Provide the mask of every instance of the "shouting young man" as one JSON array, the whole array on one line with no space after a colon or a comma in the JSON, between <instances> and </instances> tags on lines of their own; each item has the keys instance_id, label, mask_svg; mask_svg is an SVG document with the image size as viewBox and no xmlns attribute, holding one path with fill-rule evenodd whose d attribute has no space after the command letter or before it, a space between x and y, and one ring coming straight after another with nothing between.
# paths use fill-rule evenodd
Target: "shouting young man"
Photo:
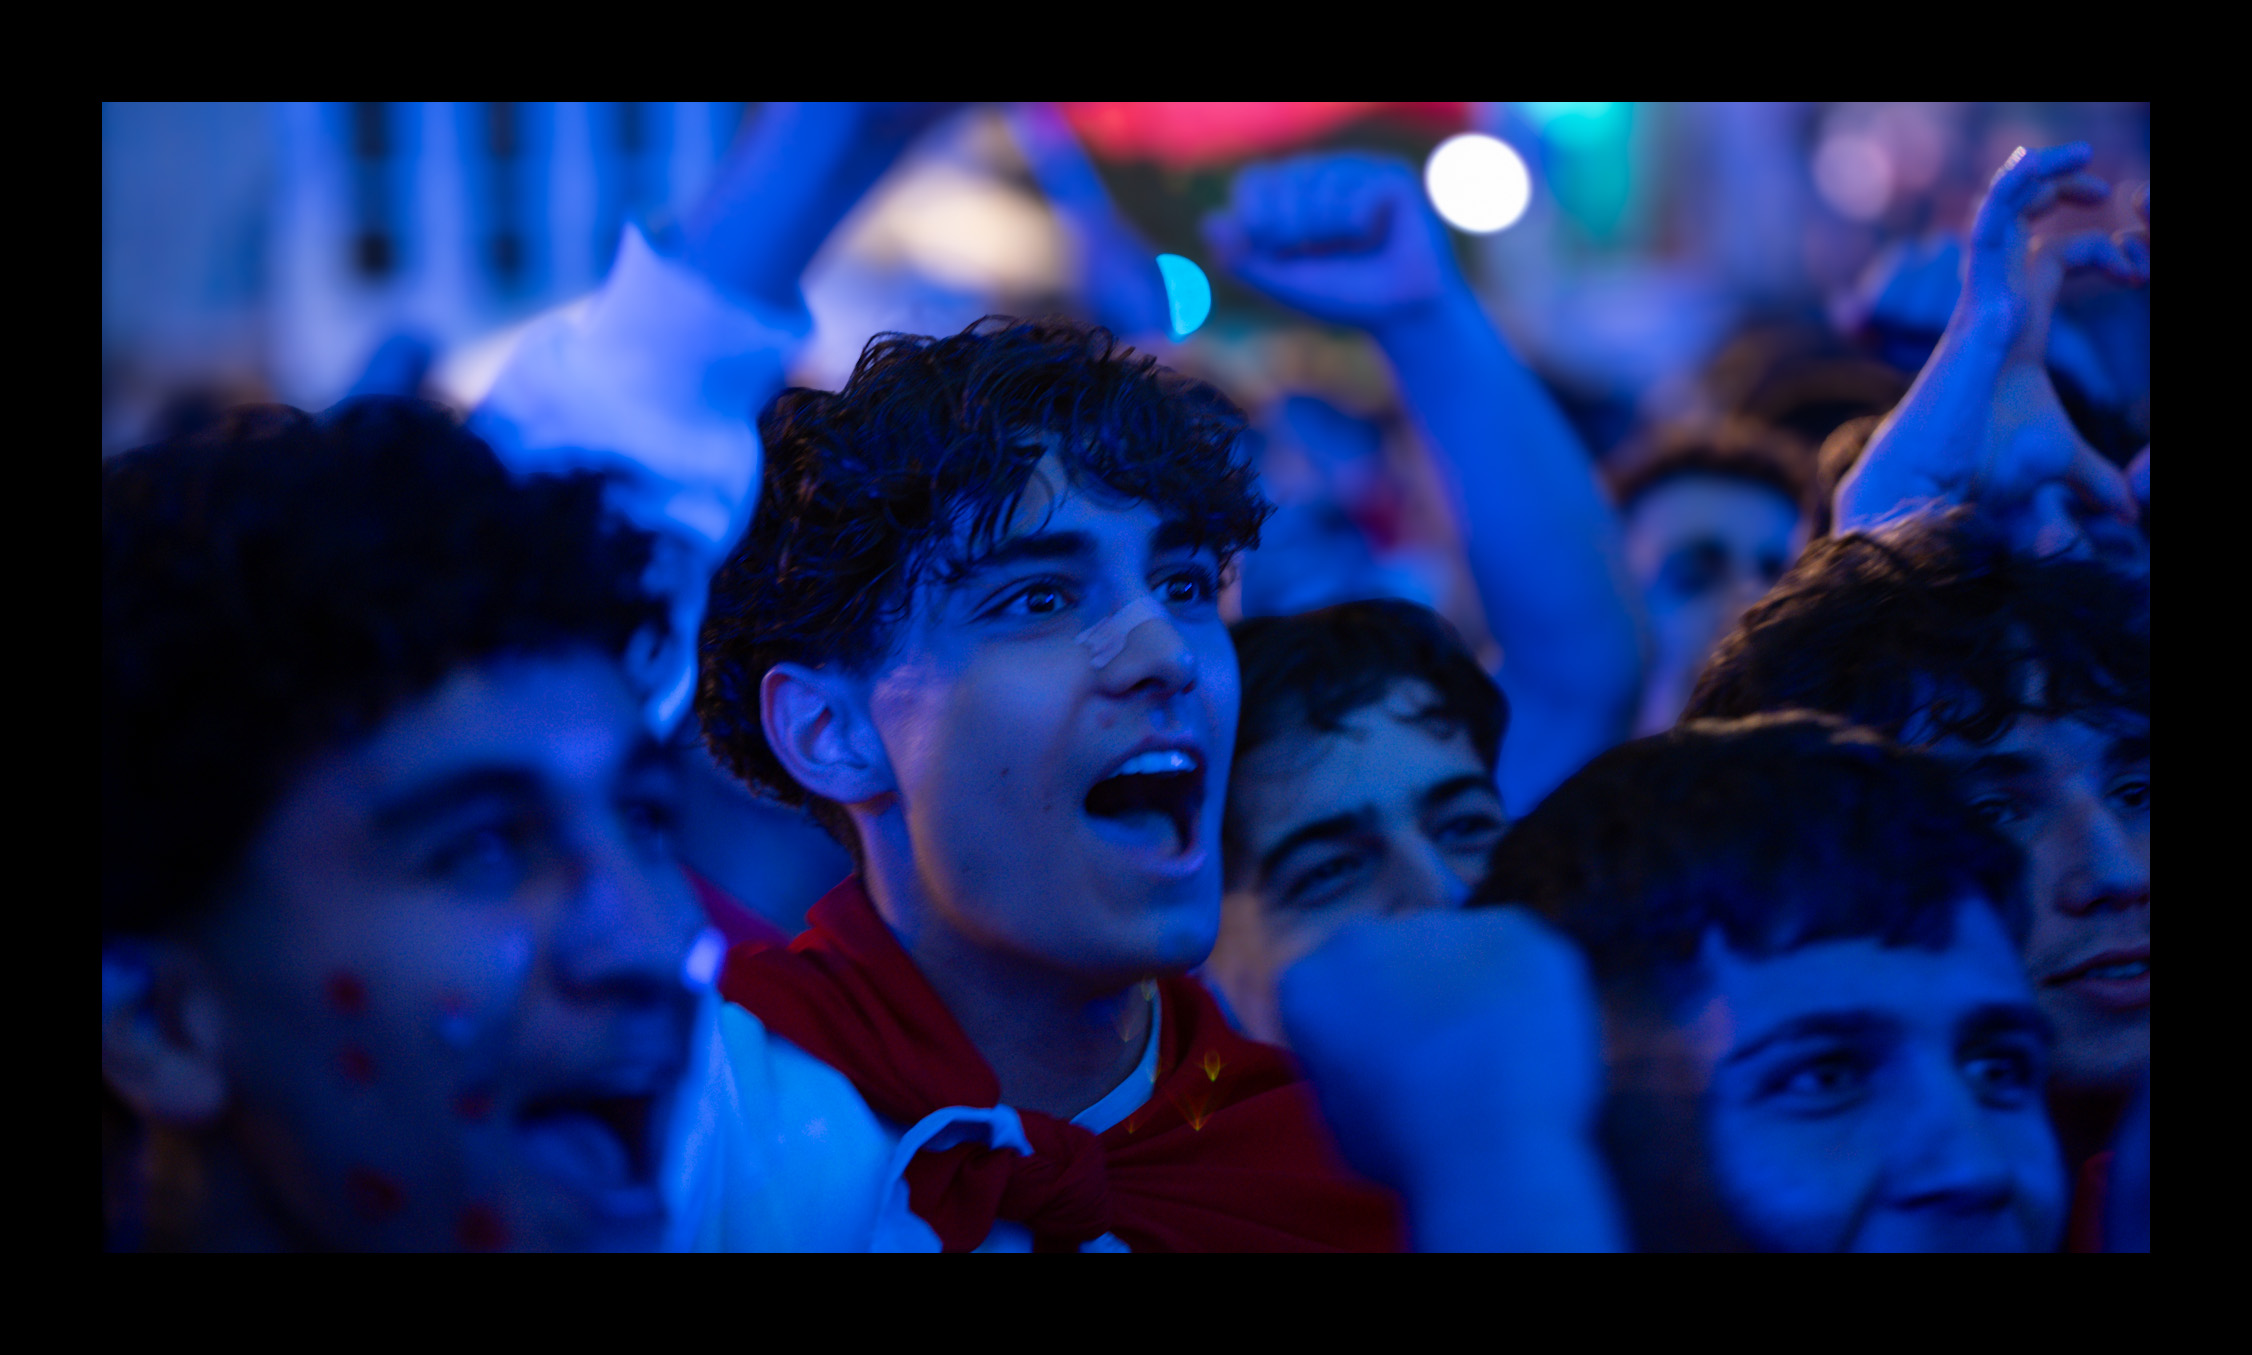
<instances>
[{"instance_id":1,"label":"shouting young man","mask_svg":"<svg viewBox=\"0 0 2252 1355\"><path fill-rule=\"evenodd\" d=\"M1216 604L1223 576L1268 513L1239 446L1242 417L1219 393L1118 348L1105 334L1062 324L981 324L948 339L888 337L871 346L842 392L786 391L761 420L767 455L761 516L714 584L697 709L716 757L749 783L812 810L854 853L857 873L817 905L790 949L738 949L722 974L722 992L848 1077L897 1137L893 1201L876 1244L923 1250L1388 1248L1400 1240L1391 1198L1346 1175L1284 1055L1236 1036L1187 971L1210 953L1220 922L1220 820L1238 711L1237 662Z\"/></svg>"}]
</instances>

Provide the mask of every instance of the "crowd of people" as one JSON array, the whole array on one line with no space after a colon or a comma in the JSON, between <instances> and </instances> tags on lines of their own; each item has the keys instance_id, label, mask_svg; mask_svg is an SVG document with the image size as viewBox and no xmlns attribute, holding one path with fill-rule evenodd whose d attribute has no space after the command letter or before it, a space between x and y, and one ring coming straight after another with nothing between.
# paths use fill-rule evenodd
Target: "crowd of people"
<instances>
[{"instance_id":1,"label":"crowd of people","mask_svg":"<svg viewBox=\"0 0 2252 1355\"><path fill-rule=\"evenodd\" d=\"M828 234L936 115L928 106L769 105L694 213L625 244L592 304L542 320L468 419L405 394L232 409L103 465L103 909L104 1237L109 1250L2149 1250L2149 454L2099 450L2051 370L2049 332L2068 277L2148 288L2147 190L2137 233L2043 232L2055 208L2107 195L2084 146L2022 149L1999 168L1959 243L1956 296L1921 366L1810 431L1784 418L1654 430L1600 465L1549 388L1486 316L1411 168L1355 153L1318 154L1247 169L1205 230L1216 265L1283 306L1369 335L1448 486L1482 633L1466 633L1380 557L1365 508L1284 464L1342 416L1313 400L1255 412L1083 317L988 318L955 335L876 335L838 391L784 387L809 325L799 281Z\"/></svg>"}]
</instances>

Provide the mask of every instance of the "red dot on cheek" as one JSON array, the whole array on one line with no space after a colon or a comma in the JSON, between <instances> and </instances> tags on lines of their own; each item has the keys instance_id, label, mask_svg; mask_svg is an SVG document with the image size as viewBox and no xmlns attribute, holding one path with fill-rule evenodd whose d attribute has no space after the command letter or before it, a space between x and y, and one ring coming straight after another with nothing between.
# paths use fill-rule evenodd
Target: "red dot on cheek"
<instances>
[{"instance_id":1,"label":"red dot on cheek","mask_svg":"<svg viewBox=\"0 0 2252 1355\"><path fill-rule=\"evenodd\" d=\"M346 1182L347 1193L354 1209L365 1218L378 1223L394 1218L405 1206L404 1189L394 1178L368 1167L354 1167L347 1173Z\"/></svg>"},{"instance_id":2,"label":"red dot on cheek","mask_svg":"<svg viewBox=\"0 0 2252 1355\"><path fill-rule=\"evenodd\" d=\"M487 1204L474 1204L464 1209L457 1219L456 1232L459 1245L468 1251L497 1251L506 1247L508 1240L507 1229L497 1210Z\"/></svg>"},{"instance_id":3,"label":"red dot on cheek","mask_svg":"<svg viewBox=\"0 0 2252 1355\"><path fill-rule=\"evenodd\" d=\"M365 1011L367 1003L367 989L363 980L356 974L347 970L338 970L328 976L325 987L327 999L332 1007L341 1014L348 1016L360 1015Z\"/></svg>"},{"instance_id":4,"label":"red dot on cheek","mask_svg":"<svg viewBox=\"0 0 2252 1355\"><path fill-rule=\"evenodd\" d=\"M371 1055L363 1048L357 1045L347 1045L338 1054L338 1068L345 1079L353 1084L363 1086L372 1082L375 1071Z\"/></svg>"}]
</instances>

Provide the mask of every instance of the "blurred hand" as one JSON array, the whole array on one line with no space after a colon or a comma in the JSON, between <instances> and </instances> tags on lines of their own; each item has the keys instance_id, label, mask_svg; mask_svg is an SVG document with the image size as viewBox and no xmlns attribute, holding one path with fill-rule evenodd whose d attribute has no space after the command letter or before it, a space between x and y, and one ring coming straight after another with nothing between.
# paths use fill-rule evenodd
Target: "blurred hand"
<instances>
[{"instance_id":1,"label":"blurred hand","mask_svg":"<svg viewBox=\"0 0 2252 1355\"><path fill-rule=\"evenodd\" d=\"M1121 337L1163 335L1169 320L1169 300L1150 245L1118 211L1093 164L1055 104L1029 103L1010 107L1007 120L1032 173L1067 229L1075 235L1080 247L1079 294L1096 321Z\"/></svg>"},{"instance_id":2,"label":"blurred hand","mask_svg":"<svg viewBox=\"0 0 2252 1355\"><path fill-rule=\"evenodd\" d=\"M1235 178L1229 208L1206 219L1203 231L1220 264L1247 284L1320 320L1371 328L1411 316L1464 286L1443 226L1427 206L1419 178L1406 164L1343 152L1247 168Z\"/></svg>"},{"instance_id":3,"label":"blurred hand","mask_svg":"<svg viewBox=\"0 0 2252 1355\"><path fill-rule=\"evenodd\" d=\"M2038 152L2020 151L1997 175L1974 221L1964 293L1951 324L1968 330L1974 342L2006 347L2008 355L1996 386L1991 423L1977 465L1940 470L1963 480L1967 497L2005 505L2028 500L2042 484L2059 480L2073 487L2091 507L2133 520L2135 507L2120 472L2085 443L2071 423L2044 368L2056 300L2068 270L2096 268L2127 284L2148 278L2148 245L2091 231L2036 242L2031 225L2061 202L2094 203L2108 196L2108 185L2081 169L2091 156L2088 146L2077 144Z\"/></svg>"},{"instance_id":4,"label":"blurred hand","mask_svg":"<svg viewBox=\"0 0 2252 1355\"><path fill-rule=\"evenodd\" d=\"M1448 1178L1455 1163L1510 1155L1516 1145L1588 1141L1602 1091L1601 1020L1583 960L1574 947L1525 909L1509 907L1355 921L1284 974L1278 987L1281 1019L1347 1155L1359 1170L1416 1198L1419 1186Z\"/></svg>"},{"instance_id":5,"label":"blurred hand","mask_svg":"<svg viewBox=\"0 0 2252 1355\"><path fill-rule=\"evenodd\" d=\"M2067 272L2093 268L2135 286L2148 279L2148 248L2141 236L2090 231L2036 241L2033 224L2059 204L2101 202L2109 186L2084 171L2090 148L2077 144L2035 152L2019 150L1997 174L1976 215L1967 247L1966 279L1940 344L1910 393L1873 440L1868 454L1838 494L1840 528L1864 525L1910 500L1976 501L2006 518L2019 518L2027 540L2071 536L2069 499L2132 524L2137 510L2124 476L2084 441L2068 417L2045 368L2055 304Z\"/></svg>"},{"instance_id":6,"label":"blurred hand","mask_svg":"<svg viewBox=\"0 0 2252 1355\"><path fill-rule=\"evenodd\" d=\"M767 104L731 149L710 186L682 218L682 255L694 268L737 293L789 312L803 304L798 285L805 269L835 226L920 135L963 106L951 103L825 103L780 102Z\"/></svg>"}]
</instances>

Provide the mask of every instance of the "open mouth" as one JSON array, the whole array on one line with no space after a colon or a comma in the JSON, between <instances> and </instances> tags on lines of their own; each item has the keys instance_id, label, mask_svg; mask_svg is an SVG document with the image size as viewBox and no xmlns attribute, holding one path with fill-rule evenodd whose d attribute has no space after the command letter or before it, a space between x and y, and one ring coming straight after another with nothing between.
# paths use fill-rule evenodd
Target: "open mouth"
<instances>
[{"instance_id":1,"label":"open mouth","mask_svg":"<svg viewBox=\"0 0 2252 1355\"><path fill-rule=\"evenodd\" d=\"M652 1193L657 1169L657 1095L650 1093L616 1094L593 1091L568 1091L528 1101L516 1118L516 1128L530 1161L545 1174L581 1194L612 1201Z\"/></svg>"},{"instance_id":2,"label":"open mouth","mask_svg":"<svg viewBox=\"0 0 2252 1355\"><path fill-rule=\"evenodd\" d=\"M1201 758L1186 749L1162 749L1138 753L1126 759L1117 770L1096 783L1084 799L1085 811L1105 829L1105 836L1179 857L1196 845L1196 825L1205 799L1205 769Z\"/></svg>"}]
</instances>

